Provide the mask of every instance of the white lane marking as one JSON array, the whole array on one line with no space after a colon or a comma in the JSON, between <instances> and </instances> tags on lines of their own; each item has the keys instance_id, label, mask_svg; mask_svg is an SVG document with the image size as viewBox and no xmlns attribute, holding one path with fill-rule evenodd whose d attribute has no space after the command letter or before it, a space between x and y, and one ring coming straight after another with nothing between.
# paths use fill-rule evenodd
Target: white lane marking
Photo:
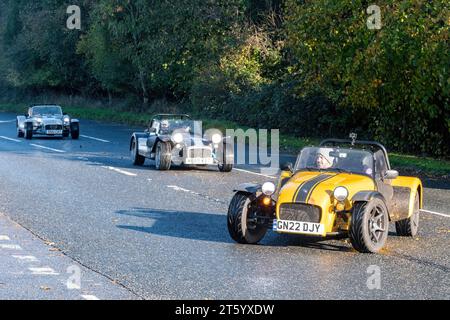
<instances>
[{"instance_id":1,"label":"white lane marking","mask_svg":"<svg viewBox=\"0 0 450 320\"><path fill-rule=\"evenodd\" d=\"M110 170L124 175L129 176L135 177L138 175L127 171L112 167L108 166L102 166L102 168Z\"/></svg>"},{"instance_id":2,"label":"white lane marking","mask_svg":"<svg viewBox=\"0 0 450 320\"><path fill-rule=\"evenodd\" d=\"M0 121L0 123L11 123L16 121L16 119L12 119L14 120L8 120L4 121L6 120Z\"/></svg>"},{"instance_id":3,"label":"white lane marking","mask_svg":"<svg viewBox=\"0 0 450 320\"><path fill-rule=\"evenodd\" d=\"M444 217L449 218L450 218L450 215L436 212L427 210L423 210L422 208L421 212L422 212L435 215Z\"/></svg>"},{"instance_id":4,"label":"white lane marking","mask_svg":"<svg viewBox=\"0 0 450 320\"><path fill-rule=\"evenodd\" d=\"M2 244L0 244L0 249L17 250L22 250L22 248L18 245Z\"/></svg>"},{"instance_id":5,"label":"white lane marking","mask_svg":"<svg viewBox=\"0 0 450 320\"><path fill-rule=\"evenodd\" d=\"M241 172L252 174L268 178L273 179L277 179L277 177L263 174L250 171L242 169L234 168L234 170Z\"/></svg>"},{"instance_id":6,"label":"white lane marking","mask_svg":"<svg viewBox=\"0 0 450 320\"><path fill-rule=\"evenodd\" d=\"M47 150L56 152L61 153L65 153L66 151L61 150L48 147L47 147L40 145L35 144L31 144L31 146L38 148L44 149Z\"/></svg>"},{"instance_id":7,"label":"white lane marking","mask_svg":"<svg viewBox=\"0 0 450 320\"><path fill-rule=\"evenodd\" d=\"M4 235L0 235L0 241L10 241L10 238L8 236Z\"/></svg>"},{"instance_id":8,"label":"white lane marking","mask_svg":"<svg viewBox=\"0 0 450 320\"><path fill-rule=\"evenodd\" d=\"M95 301L100 300L100 299L93 295L81 295L82 298L86 300Z\"/></svg>"},{"instance_id":9,"label":"white lane marking","mask_svg":"<svg viewBox=\"0 0 450 320\"><path fill-rule=\"evenodd\" d=\"M221 203L224 201L217 199L211 198L210 196L206 195L193 191L177 186L173 185L166 186L174 191L178 191L191 194L192 195L203 197L207 199L215 202Z\"/></svg>"},{"instance_id":10,"label":"white lane marking","mask_svg":"<svg viewBox=\"0 0 450 320\"><path fill-rule=\"evenodd\" d=\"M13 255L12 257L19 260L23 261L32 262L37 262L38 260L37 258L33 256L17 255Z\"/></svg>"},{"instance_id":11,"label":"white lane marking","mask_svg":"<svg viewBox=\"0 0 450 320\"><path fill-rule=\"evenodd\" d=\"M102 139L89 136L83 135L79 135L82 137L93 140L100 141L98 142L110 143L110 141Z\"/></svg>"},{"instance_id":12,"label":"white lane marking","mask_svg":"<svg viewBox=\"0 0 450 320\"><path fill-rule=\"evenodd\" d=\"M15 142L19 142L19 143L23 141L20 140L11 138L4 136L0 136L0 138L6 140Z\"/></svg>"},{"instance_id":13,"label":"white lane marking","mask_svg":"<svg viewBox=\"0 0 450 320\"><path fill-rule=\"evenodd\" d=\"M55 271L55 270L51 268L47 267L43 267L45 268L28 268L28 270L32 272L32 275L54 275L56 276L60 274L56 272Z\"/></svg>"}]
</instances>

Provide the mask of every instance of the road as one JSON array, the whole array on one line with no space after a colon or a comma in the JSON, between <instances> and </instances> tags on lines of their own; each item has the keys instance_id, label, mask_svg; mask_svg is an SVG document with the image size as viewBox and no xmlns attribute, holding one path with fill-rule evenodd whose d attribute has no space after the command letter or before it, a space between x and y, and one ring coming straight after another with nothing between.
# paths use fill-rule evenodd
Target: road
<instances>
[{"instance_id":1,"label":"road","mask_svg":"<svg viewBox=\"0 0 450 320\"><path fill-rule=\"evenodd\" d=\"M233 243L226 229L226 214L233 188L244 182L264 182L271 178L259 175L256 166L241 166L229 174L221 174L215 168L200 170L176 168L168 172L157 172L150 161L143 167L133 167L128 158L129 137L135 128L120 125L82 121L80 140L35 139L28 141L15 138L15 114L0 113L0 213L24 228L40 241L50 243L71 261L56 261L55 265L66 265L72 262L83 267L83 277L94 278L99 282L98 291L83 287L86 293L102 299L421 299L450 299L450 183L437 184L425 183L425 209L435 213L422 212L420 235L413 239L398 238L393 231L385 250L379 255L358 254L348 242L335 240L320 241L303 237L282 236L270 233L259 246L244 246ZM24 273L6 276L1 272L0 298L13 294L11 281L19 283L31 275ZM370 290L367 284L372 266L380 268L381 286ZM20 269L21 262L10 260L8 270ZM9 253L0 247L0 256ZM30 290L29 298L36 298ZM74 298L72 293L65 298Z\"/></svg>"}]
</instances>

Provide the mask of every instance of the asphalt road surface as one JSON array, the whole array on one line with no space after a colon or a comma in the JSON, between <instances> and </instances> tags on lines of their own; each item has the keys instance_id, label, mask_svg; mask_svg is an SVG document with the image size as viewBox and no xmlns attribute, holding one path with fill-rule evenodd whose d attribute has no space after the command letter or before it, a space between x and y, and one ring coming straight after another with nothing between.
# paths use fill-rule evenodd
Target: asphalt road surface
<instances>
[{"instance_id":1,"label":"asphalt road surface","mask_svg":"<svg viewBox=\"0 0 450 320\"><path fill-rule=\"evenodd\" d=\"M0 214L0 298L59 299L77 299L81 297L107 299L450 299L450 183L426 183L425 207L429 212L422 212L420 235L413 239L397 237L393 231L385 250L379 255L360 254L354 251L348 242L339 240L317 240L303 237L268 234L260 246L245 246L234 243L227 234L226 215L233 188L244 182L264 182L272 178L260 175L258 166L243 165L229 174L220 173L216 168L200 169L174 169L168 172L157 172L149 160L144 167L132 167L128 157L129 138L134 129L120 125L82 121L80 141L34 138L31 142L16 138L14 114L0 113ZM70 264L82 267L81 290L66 290L67 268ZM29 268L51 268L58 274L46 282L52 274L37 275ZM380 286L370 287L377 269L380 273ZM13 256L21 255L35 257L40 263L25 260ZM23 282L30 290L19 291Z\"/></svg>"}]
</instances>

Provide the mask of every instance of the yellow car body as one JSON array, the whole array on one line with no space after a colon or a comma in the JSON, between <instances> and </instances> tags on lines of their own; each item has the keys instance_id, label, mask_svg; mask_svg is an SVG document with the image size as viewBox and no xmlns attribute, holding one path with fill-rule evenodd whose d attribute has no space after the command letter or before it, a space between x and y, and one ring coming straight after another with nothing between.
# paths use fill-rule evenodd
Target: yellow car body
<instances>
[{"instance_id":1,"label":"yellow car body","mask_svg":"<svg viewBox=\"0 0 450 320\"><path fill-rule=\"evenodd\" d=\"M228 229L231 237L236 241L243 244L257 244L265 235L267 230L272 230L278 233L295 234L324 237L333 236L348 236L354 248L360 252L369 253L379 252L385 245L389 232L389 224L394 222L397 234L401 236L414 237L419 230L420 210L423 206L423 187L419 178L399 176L398 171L392 170L385 147L377 142L349 140L330 139L322 142L320 146L303 148L294 167L291 163L281 166L282 171L277 184L269 182L262 185L244 184L237 188L228 210Z\"/></svg>"},{"instance_id":2,"label":"yellow car body","mask_svg":"<svg viewBox=\"0 0 450 320\"><path fill-rule=\"evenodd\" d=\"M283 171L278 182L277 190L279 190L276 205L276 218L279 220L284 220L281 214L281 209L284 205L296 203L305 204L320 208L321 215L319 223L324 225L323 232L319 235L324 237L349 230L350 220L354 197L362 192L377 192L377 186L374 180L370 177L363 175L354 174L318 171L314 172L302 171L294 174L288 171ZM394 190L394 198L386 203L389 210L389 217L391 222L399 221L411 217L413 213L415 197L418 193L420 200L420 209L423 204L422 183L418 178L410 177L399 177L386 183L391 184ZM349 196L345 203L339 203L333 196L334 190L340 186L344 186L349 192ZM339 214L339 212L346 212L346 214Z\"/></svg>"}]
</instances>

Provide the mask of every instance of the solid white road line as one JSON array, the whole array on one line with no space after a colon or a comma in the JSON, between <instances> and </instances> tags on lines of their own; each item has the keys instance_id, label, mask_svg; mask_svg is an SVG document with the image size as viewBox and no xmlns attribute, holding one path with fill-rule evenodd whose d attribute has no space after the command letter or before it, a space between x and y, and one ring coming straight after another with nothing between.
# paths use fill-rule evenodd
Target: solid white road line
<instances>
[{"instance_id":1,"label":"solid white road line","mask_svg":"<svg viewBox=\"0 0 450 320\"><path fill-rule=\"evenodd\" d=\"M43 267L45 268L28 268L28 270L32 272L32 275L54 275L56 276L60 274L56 272L55 271L55 270L51 268L47 267Z\"/></svg>"},{"instance_id":2,"label":"solid white road line","mask_svg":"<svg viewBox=\"0 0 450 320\"><path fill-rule=\"evenodd\" d=\"M110 143L110 141L98 138L97 138L90 136L84 135L80 135L80 137L81 137L97 141L106 143Z\"/></svg>"},{"instance_id":3,"label":"solid white road line","mask_svg":"<svg viewBox=\"0 0 450 320\"><path fill-rule=\"evenodd\" d=\"M122 174L128 176L136 177L138 175L127 171L112 167L108 166L102 166L102 168L103 168Z\"/></svg>"},{"instance_id":4,"label":"solid white road line","mask_svg":"<svg viewBox=\"0 0 450 320\"><path fill-rule=\"evenodd\" d=\"M10 241L10 238L8 236L4 235L0 235L0 241Z\"/></svg>"},{"instance_id":5,"label":"solid white road line","mask_svg":"<svg viewBox=\"0 0 450 320\"><path fill-rule=\"evenodd\" d=\"M14 119L12 120L0 121L0 124L7 123L12 123L16 121L16 119Z\"/></svg>"},{"instance_id":6,"label":"solid white road line","mask_svg":"<svg viewBox=\"0 0 450 320\"><path fill-rule=\"evenodd\" d=\"M444 217L449 218L450 218L450 215L436 212L427 210L423 210L422 208L421 212L427 213L430 214Z\"/></svg>"},{"instance_id":7,"label":"solid white road line","mask_svg":"<svg viewBox=\"0 0 450 320\"><path fill-rule=\"evenodd\" d=\"M0 244L0 249L17 250L22 250L22 248L18 245L2 244Z\"/></svg>"},{"instance_id":8,"label":"solid white road line","mask_svg":"<svg viewBox=\"0 0 450 320\"><path fill-rule=\"evenodd\" d=\"M82 298L86 300L95 301L100 300L100 299L93 295L81 295Z\"/></svg>"},{"instance_id":9,"label":"solid white road line","mask_svg":"<svg viewBox=\"0 0 450 320\"><path fill-rule=\"evenodd\" d=\"M48 147L47 147L40 145L35 144L31 144L31 146L38 148L47 150L56 152L61 153L65 153L66 151L61 150Z\"/></svg>"},{"instance_id":10,"label":"solid white road line","mask_svg":"<svg viewBox=\"0 0 450 320\"><path fill-rule=\"evenodd\" d=\"M11 138L4 136L0 136L0 138L6 140L16 142L23 142L20 140Z\"/></svg>"},{"instance_id":11,"label":"solid white road line","mask_svg":"<svg viewBox=\"0 0 450 320\"><path fill-rule=\"evenodd\" d=\"M277 179L277 177L263 174L254 172L252 171L250 171L242 169L235 168L232 170L235 170L241 172L252 174L268 178L273 179Z\"/></svg>"},{"instance_id":12,"label":"solid white road line","mask_svg":"<svg viewBox=\"0 0 450 320\"><path fill-rule=\"evenodd\" d=\"M33 256L19 255L13 255L12 257L19 260L23 261L32 262L37 262L38 260L37 258Z\"/></svg>"}]
</instances>

